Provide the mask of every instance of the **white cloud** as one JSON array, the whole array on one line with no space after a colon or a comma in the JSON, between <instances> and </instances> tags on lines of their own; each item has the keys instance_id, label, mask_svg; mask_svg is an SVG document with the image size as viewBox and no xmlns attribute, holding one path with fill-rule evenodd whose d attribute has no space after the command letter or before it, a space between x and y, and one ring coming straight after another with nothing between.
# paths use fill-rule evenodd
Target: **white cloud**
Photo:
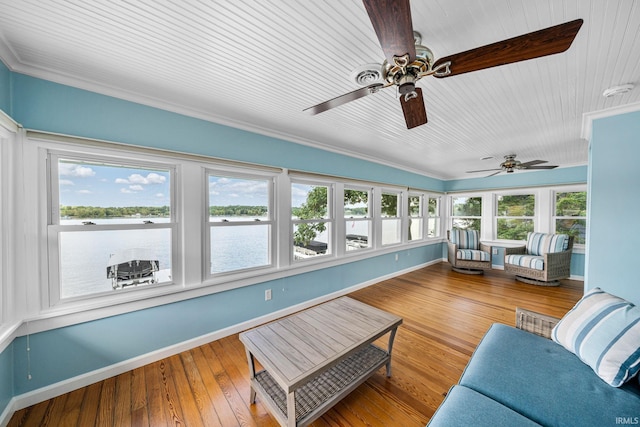
<instances>
[{"instance_id":1,"label":"white cloud","mask_svg":"<svg viewBox=\"0 0 640 427\"><path fill-rule=\"evenodd\" d=\"M148 174L146 178L149 184L162 184L166 182L166 177L152 172Z\"/></svg>"},{"instance_id":2,"label":"white cloud","mask_svg":"<svg viewBox=\"0 0 640 427\"><path fill-rule=\"evenodd\" d=\"M158 198L163 198L164 196L164 194L162 193L157 193L155 196Z\"/></svg>"},{"instance_id":3,"label":"white cloud","mask_svg":"<svg viewBox=\"0 0 640 427\"><path fill-rule=\"evenodd\" d=\"M140 185L130 185L129 188L130 190L135 192L144 191L144 187L143 187Z\"/></svg>"},{"instance_id":4,"label":"white cloud","mask_svg":"<svg viewBox=\"0 0 640 427\"><path fill-rule=\"evenodd\" d=\"M126 194L130 194L134 192L126 188L121 188L120 192Z\"/></svg>"},{"instance_id":5,"label":"white cloud","mask_svg":"<svg viewBox=\"0 0 640 427\"><path fill-rule=\"evenodd\" d=\"M117 178L115 181L116 184L122 184L143 185L158 184L162 184L166 182L166 177L153 172L150 172L146 177L140 174L132 174L127 178Z\"/></svg>"},{"instance_id":6,"label":"white cloud","mask_svg":"<svg viewBox=\"0 0 640 427\"><path fill-rule=\"evenodd\" d=\"M91 194L93 193L89 190L80 190L76 192L79 194Z\"/></svg>"},{"instance_id":7,"label":"white cloud","mask_svg":"<svg viewBox=\"0 0 640 427\"><path fill-rule=\"evenodd\" d=\"M128 177L128 182L131 184L146 184L148 183L146 179L146 178L139 174L133 174Z\"/></svg>"},{"instance_id":8,"label":"white cloud","mask_svg":"<svg viewBox=\"0 0 640 427\"><path fill-rule=\"evenodd\" d=\"M71 186L75 185L73 181L71 180L64 179L60 179L59 181L59 185L62 186Z\"/></svg>"},{"instance_id":9,"label":"white cloud","mask_svg":"<svg viewBox=\"0 0 640 427\"><path fill-rule=\"evenodd\" d=\"M94 176L95 172L92 168L76 164L70 163L59 163L58 171L60 176L69 176L85 178Z\"/></svg>"}]
</instances>

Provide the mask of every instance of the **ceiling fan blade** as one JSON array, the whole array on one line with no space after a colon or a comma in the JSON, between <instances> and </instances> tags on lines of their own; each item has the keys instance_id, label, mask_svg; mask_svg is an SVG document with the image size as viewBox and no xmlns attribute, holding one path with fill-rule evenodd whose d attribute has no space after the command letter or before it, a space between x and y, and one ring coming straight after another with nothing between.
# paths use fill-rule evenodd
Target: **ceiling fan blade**
<instances>
[{"instance_id":1,"label":"ceiling fan blade","mask_svg":"<svg viewBox=\"0 0 640 427\"><path fill-rule=\"evenodd\" d=\"M500 168L494 168L494 169L476 170L470 171L466 171L466 173L476 173L481 172L498 171L502 171L502 169Z\"/></svg>"},{"instance_id":2,"label":"ceiling fan blade","mask_svg":"<svg viewBox=\"0 0 640 427\"><path fill-rule=\"evenodd\" d=\"M417 87L415 89L417 96L410 98L404 95L401 95L400 99L406 123L408 130L427 123L426 107L423 100L422 89Z\"/></svg>"},{"instance_id":3,"label":"ceiling fan blade","mask_svg":"<svg viewBox=\"0 0 640 427\"><path fill-rule=\"evenodd\" d=\"M520 165L521 168L528 168L531 166L532 166L544 163L548 163L548 161L542 160L532 160L534 161L530 161L522 163Z\"/></svg>"},{"instance_id":4,"label":"ceiling fan blade","mask_svg":"<svg viewBox=\"0 0 640 427\"><path fill-rule=\"evenodd\" d=\"M413 62L416 56L411 14L409 0L363 0L364 4L381 46L387 60L390 64L394 64L393 56L402 56L405 54L409 54L409 62Z\"/></svg>"},{"instance_id":5,"label":"ceiling fan blade","mask_svg":"<svg viewBox=\"0 0 640 427\"><path fill-rule=\"evenodd\" d=\"M551 165L549 166L533 166L522 168L524 169L531 170L540 169L538 170L549 169L554 169L558 167L557 165Z\"/></svg>"},{"instance_id":6,"label":"ceiling fan blade","mask_svg":"<svg viewBox=\"0 0 640 427\"><path fill-rule=\"evenodd\" d=\"M435 77L446 77L536 58L563 52L569 48L583 23L582 18L572 21L477 48L438 59L433 66L434 69L449 61L450 65L450 74L436 73Z\"/></svg>"},{"instance_id":7,"label":"ceiling fan blade","mask_svg":"<svg viewBox=\"0 0 640 427\"><path fill-rule=\"evenodd\" d=\"M491 177L496 175L502 172L502 170L500 170L492 174L488 175L487 176L487 177Z\"/></svg>"},{"instance_id":8,"label":"ceiling fan blade","mask_svg":"<svg viewBox=\"0 0 640 427\"><path fill-rule=\"evenodd\" d=\"M328 110L358 99L377 92L386 86L380 83L375 83L377 84L370 85L339 96L303 110L304 111L314 115Z\"/></svg>"}]
</instances>

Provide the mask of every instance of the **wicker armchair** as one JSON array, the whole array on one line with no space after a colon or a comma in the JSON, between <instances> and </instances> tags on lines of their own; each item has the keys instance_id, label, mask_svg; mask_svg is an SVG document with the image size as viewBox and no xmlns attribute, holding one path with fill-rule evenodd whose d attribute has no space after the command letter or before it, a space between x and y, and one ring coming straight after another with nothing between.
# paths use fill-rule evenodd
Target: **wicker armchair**
<instances>
[{"instance_id":1,"label":"wicker armchair","mask_svg":"<svg viewBox=\"0 0 640 427\"><path fill-rule=\"evenodd\" d=\"M483 274L484 270L492 269L491 248L492 247L479 242L479 233L475 230L454 229L447 232L448 244L448 260L454 271L465 274Z\"/></svg>"},{"instance_id":2,"label":"wicker armchair","mask_svg":"<svg viewBox=\"0 0 640 427\"><path fill-rule=\"evenodd\" d=\"M513 248L505 248L504 272L515 274L516 280L530 284L545 286L559 286L559 280L570 277L570 267L573 243L573 236L562 234L528 233L527 245Z\"/></svg>"}]
</instances>

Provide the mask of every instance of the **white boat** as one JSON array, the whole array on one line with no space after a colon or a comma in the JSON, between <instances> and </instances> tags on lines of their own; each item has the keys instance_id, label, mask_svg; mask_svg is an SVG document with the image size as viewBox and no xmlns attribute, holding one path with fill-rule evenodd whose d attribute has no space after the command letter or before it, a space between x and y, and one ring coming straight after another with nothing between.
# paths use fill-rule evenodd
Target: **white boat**
<instances>
[{"instance_id":1,"label":"white boat","mask_svg":"<svg viewBox=\"0 0 640 427\"><path fill-rule=\"evenodd\" d=\"M112 283L113 289L121 288L143 284L152 284L157 283L157 279L156 275L159 269L159 262L154 253L148 249L136 248L132 248L110 255L107 270L107 278L112 279Z\"/></svg>"}]
</instances>

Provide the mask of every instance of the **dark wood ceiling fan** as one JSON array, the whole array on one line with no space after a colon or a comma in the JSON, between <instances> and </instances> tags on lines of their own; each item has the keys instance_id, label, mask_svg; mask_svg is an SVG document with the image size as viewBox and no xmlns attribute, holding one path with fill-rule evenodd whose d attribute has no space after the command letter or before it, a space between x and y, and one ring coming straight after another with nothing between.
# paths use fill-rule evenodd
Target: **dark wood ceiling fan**
<instances>
[{"instance_id":1,"label":"dark wood ceiling fan","mask_svg":"<svg viewBox=\"0 0 640 427\"><path fill-rule=\"evenodd\" d=\"M543 170L554 169L558 167L557 165L551 165L539 166L544 163L548 163L548 161L542 160L536 160L525 162L521 162L515 159L517 154L510 154L504 156L505 161L500 164L498 168L490 169L467 171L467 173L489 172L496 171L486 177L490 177L503 172L512 173L516 170L520 170L524 169L531 170Z\"/></svg>"},{"instance_id":2,"label":"dark wood ceiling fan","mask_svg":"<svg viewBox=\"0 0 640 427\"><path fill-rule=\"evenodd\" d=\"M384 82L372 84L303 110L313 114L317 114L369 95L389 86L397 86L407 128L410 129L427 123L426 110L421 89L414 84L423 77L431 75L442 78L564 52L570 47L584 20L579 19L441 58L434 62L430 49L415 43L409 0L362 0L385 56L385 61L382 67Z\"/></svg>"}]
</instances>

